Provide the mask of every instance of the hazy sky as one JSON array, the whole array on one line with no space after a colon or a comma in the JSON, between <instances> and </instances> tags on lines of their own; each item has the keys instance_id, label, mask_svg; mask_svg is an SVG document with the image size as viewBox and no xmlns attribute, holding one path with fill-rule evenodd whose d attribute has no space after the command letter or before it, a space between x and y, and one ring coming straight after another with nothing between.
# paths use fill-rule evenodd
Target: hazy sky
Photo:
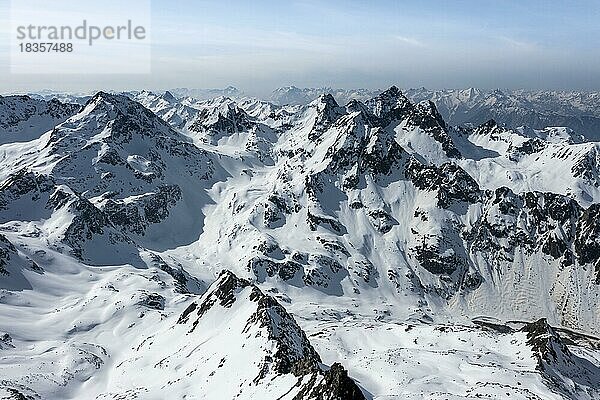
<instances>
[{"instance_id":1,"label":"hazy sky","mask_svg":"<svg viewBox=\"0 0 600 400\"><path fill-rule=\"evenodd\" d=\"M3 46L0 51L0 91L51 89L66 90L119 89L190 87L203 88L233 85L251 94L263 94L283 85L380 88L395 84L404 87L454 88L458 87L515 88L600 89L600 0L543 1L533 0L462 1L338 0L269 1L265 0L241 1L152 0L152 74L145 75L10 75L8 68L7 0L0 0L0 38ZM123 17L135 19L135 14Z\"/></svg>"}]
</instances>

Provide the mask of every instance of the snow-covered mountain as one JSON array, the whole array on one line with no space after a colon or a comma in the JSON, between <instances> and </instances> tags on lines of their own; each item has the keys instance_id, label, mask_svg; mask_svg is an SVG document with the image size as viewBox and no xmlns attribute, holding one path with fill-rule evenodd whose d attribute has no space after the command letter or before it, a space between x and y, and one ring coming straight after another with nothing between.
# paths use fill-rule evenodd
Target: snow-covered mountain
<instances>
[{"instance_id":1,"label":"snow-covered mountain","mask_svg":"<svg viewBox=\"0 0 600 400\"><path fill-rule=\"evenodd\" d=\"M0 96L0 144L15 142L26 142L37 138L43 133L51 129L58 124L65 121L69 117L73 115L80 109L80 105L69 103L64 103L58 100L54 99L47 101L33 98L29 96Z\"/></svg>"},{"instance_id":2,"label":"snow-covered mountain","mask_svg":"<svg viewBox=\"0 0 600 400\"><path fill-rule=\"evenodd\" d=\"M25 92L19 91L12 93L6 95L8 96L26 96L36 100L42 100L48 102L52 100L58 101L62 103L75 104L84 105L96 92L70 92L51 90L47 89L33 92Z\"/></svg>"},{"instance_id":3,"label":"snow-covered mountain","mask_svg":"<svg viewBox=\"0 0 600 400\"><path fill-rule=\"evenodd\" d=\"M440 399L445 398L600 399L600 339L594 336L600 325L600 144L574 130L562 127L512 128L491 120L477 126L452 127L433 101L414 102L395 86L375 95L338 104L334 94L322 94L307 104L276 104L256 99L221 96L205 100L169 92L97 93L80 109L29 141L0 145L0 397L27 398L160 399L167 393L174 398L323 399Z\"/></svg>"},{"instance_id":4,"label":"snow-covered mountain","mask_svg":"<svg viewBox=\"0 0 600 400\"><path fill-rule=\"evenodd\" d=\"M567 127L594 140L600 140L600 92L586 92L503 90L484 91L472 88L459 90L442 90L434 91L421 88L407 90L407 96L414 101L430 100L434 102L442 115L452 125L460 125L468 123L478 125L493 119L504 125L514 128L526 126L536 129L541 129L551 126L560 126Z\"/></svg>"},{"instance_id":5,"label":"snow-covered mountain","mask_svg":"<svg viewBox=\"0 0 600 400\"><path fill-rule=\"evenodd\" d=\"M423 88L406 89L405 95L412 101L416 103L427 100L432 100L440 113L449 125L461 125L470 124L476 126L493 119L503 125L513 128L525 126L535 129L541 129L554 126L567 127L596 141L600 140L600 92L565 91L501 90L483 90L474 88L434 90ZM354 100L365 101L379 94L382 90L315 88L300 88L291 86L275 89L269 100L276 104L283 105L287 104L304 105L314 100L323 94L330 93L342 105Z\"/></svg>"},{"instance_id":6,"label":"snow-covered mountain","mask_svg":"<svg viewBox=\"0 0 600 400\"><path fill-rule=\"evenodd\" d=\"M176 96L180 98L187 97L193 97L201 100L205 100L223 96L228 97L240 98L244 96L244 92L240 90L233 86L228 86L222 89L204 89L182 88L175 88L170 91L172 93Z\"/></svg>"},{"instance_id":7,"label":"snow-covered mountain","mask_svg":"<svg viewBox=\"0 0 600 400\"><path fill-rule=\"evenodd\" d=\"M278 105L305 105L324 94L330 94L343 105L353 100L365 101L380 93L380 90L356 89L336 89L327 87L319 88L299 88L295 86L288 86L275 89L270 96L269 100Z\"/></svg>"}]
</instances>

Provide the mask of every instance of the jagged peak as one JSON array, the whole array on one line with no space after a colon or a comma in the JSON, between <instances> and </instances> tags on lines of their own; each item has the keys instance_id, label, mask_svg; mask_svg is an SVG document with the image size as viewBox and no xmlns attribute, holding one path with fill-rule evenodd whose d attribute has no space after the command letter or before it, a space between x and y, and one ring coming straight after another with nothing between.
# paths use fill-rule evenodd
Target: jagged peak
<instances>
[{"instance_id":1,"label":"jagged peak","mask_svg":"<svg viewBox=\"0 0 600 400\"><path fill-rule=\"evenodd\" d=\"M397 97L401 95L402 95L402 93L400 89L397 86L393 85L392 86L380 94L380 96L393 97Z\"/></svg>"},{"instance_id":2,"label":"jagged peak","mask_svg":"<svg viewBox=\"0 0 600 400\"><path fill-rule=\"evenodd\" d=\"M553 364L571 356L571 352L561 339L557 332L550 326L545 317L534 322L526 324L521 330L527 334L527 344L531 346L539 362L539 367L543 369L543 363L548 363Z\"/></svg>"},{"instance_id":3,"label":"jagged peak","mask_svg":"<svg viewBox=\"0 0 600 400\"><path fill-rule=\"evenodd\" d=\"M314 100L314 101L310 103L318 108L317 109L321 110L325 110L334 108L338 108L339 106L333 95L330 93L324 93L318 96L318 98Z\"/></svg>"},{"instance_id":4,"label":"jagged peak","mask_svg":"<svg viewBox=\"0 0 600 400\"><path fill-rule=\"evenodd\" d=\"M507 96L506 93L499 88L495 89L488 93L490 97L505 97Z\"/></svg>"},{"instance_id":5,"label":"jagged peak","mask_svg":"<svg viewBox=\"0 0 600 400\"><path fill-rule=\"evenodd\" d=\"M236 294L239 290L252 285L249 281L239 278L232 272L228 270L223 270L213 284L211 284L206 293L203 295L199 306L196 302L190 304L186 310L181 314L177 323L182 324L188 322L190 314L197 309L198 319L218 302L222 306L228 308L236 301Z\"/></svg>"},{"instance_id":6,"label":"jagged peak","mask_svg":"<svg viewBox=\"0 0 600 400\"><path fill-rule=\"evenodd\" d=\"M218 314L212 314L211 318L215 318L227 325L223 335L244 335L246 341L255 341L256 356L260 358L258 365L258 375L252 380L255 385L270 376L275 377L289 374L297 378L298 392L294 399L315 399L319 398L364 400L364 395L340 364L333 364L329 370L324 367L319 356L302 330L291 315L272 297L264 294L251 282L237 276L229 270L223 270L199 303L192 302L180 316L177 324L191 326L187 334L202 330L203 318L218 301L223 307L233 309L229 311L219 310ZM240 320L241 315L248 320ZM239 301L239 306L233 306ZM254 309L248 307L250 303Z\"/></svg>"},{"instance_id":7,"label":"jagged peak","mask_svg":"<svg viewBox=\"0 0 600 400\"><path fill-rule=\"evenodd\" d=\"M347 114L348 113L361 112L368 116L369 112L369 111L365 104L358 100L354 99L353 99L345 106Z\"/></svg>"},{"instance_id":8,"label":"jagged peak","mask_svg":"<svg viewBox=\"0 0 600 400\"><path fill-rule=\"evenodd\" d=\"M297 376L317 372L321 359L308 340L305 334L297 324L293 317L272 297L264 294L258 287L247 280L239 277L229 270L224 270L203 296L199 303L191 303L179 317L178 324L187 324L190 320L190 316L195 313L190 332L194 330L204 315L210 311L216 303L225 308L231 308L237 301L249 301L255 303L256 308L249 318L240 334L249 331L252 327L266 330L268 339L276 342L276 350L273 355L273 365L278 373L292 373ZM243 300L240 293L244 290L250 290L249 294L245 294Z\"/></svg>"},{"instance_id":9,"label":"jagged peak","mask_svg":"<svg viewBox=\"0 0 600 400\"><path fill-rule=\"evenodd\" d=\"M375 99L391 101L395 101L398 104L412 103L405 95L397 86L393 85L388 89L384 91L374 98Z\"/></svg>"},{"instance_id":10,"label":"jagged peak","mask_svg":"<svg viewBox=\"0 0 600 400\"><path fill-rule=\"evenodd\" d=\"M170 103L178 101L176 99L170 91L165 91L163 95L162 94L162 99Z\"/></svg>"},{"instance_id":11,"label":"jagged peak","mask_svg":"<svg viewBox=\"0 0 600 400\"><path fill-rule=\"evenodd\" d=\"M116 111L122 113L127 113L127 108L130 107L145 109L143 106L124 94L114 94L103 91L99 91L86 102L83 111L89 113L97 109L102 109L107 107L107 106Z\"/></svg>"},{"instance_id":12,"label":"jagged peak","mask_svg":"<svg viewBox=\"0 0 600 400\"><path fill-rule=\"evenodd\" d=\"M502 132L513 132L498 123L495 119L490 119L485 122L481 124L474 128L472 132L475 134L484 135L496 135Z\"/></svg>"},{"instance_id":13,"label":"jagged peak","mask_svg":"<svg viewBox=\"0 0 600 400\"><path fill-rule=\"evenodd\" d=\"M377 96L367 101L366 105L372 114L380 118L384 118L397 111L401 113L408 109L413 107L412 102L402 93L398 87L393 86L388 89ZM399 115L395 115L394 117L399 117Z\"/></svg>"},{"instance_id":14,"label":"jagged peak","mask_svg":"<svg viewBox=\"0 0 600 400\"><path fill-rule=\"evenodd\" d=\"M83 116L90 114L110 112L112 118L116 117L137 118L141 115L145 120L152 121L152 123L166 126L165 122L141 104L124 94L117 94L100 91L87 101L80 113L76 115Z\"/></svg>"},{"instance_id":15,"label":"jagged peak","mask_svg":"<svg viewBox=\"0 0 600 400\"><path fill-rule=\"evenodd\" d=\"M61 124L55 127L48 139L46 146L55 149L55 146L66 146L72 149L72 141L63 141L66 137L95 138L104 142L115 141L121 143L130 142L133 137L167 136L178 141L189 141L189 139L173 130L168 123L141 104L124 94L115 94L102 91L90 98L80 111ZM105 132L101 137L96 136L101 132Z\"/></svg>"},{"instance_id":16,"label":"jagged peak","mask_svg":"<svg viewBox=\"0 0 600 400\"><path fill-rule=\"evenodd\" d=\"M294 85L288 85L290 86L286 86L280 87L275 89L274 92L280 92L294 90L301 90L301 89Z\"/></svg>"},{"instance_id":17,"label":"jagged peak","mask_svg":"<svg viewBox=\"0 0 600 400\"><path fill-rule=\"evenodd\" d=\"M546 318L541 318L536 321L526 324L521 330L529 334L527 336L536 337L558 337L558 334L554 330L548 323Z\"/></svg>"},{"instance_id":18,"label":"jagged peak","mask_svg":"<svg viewBox=\"0 0 600 400\"><path fill-rule=\"evenodd\" d=\"M341 116L345 114L345 110L341 107L338 104L334 97L330 93L326 93L319 96L319 97L309 104L308 108L316 109L316 114L313 128L308 136L310 140L318 140L323 132L324 132Z\"/></svg>"}]
</instances>

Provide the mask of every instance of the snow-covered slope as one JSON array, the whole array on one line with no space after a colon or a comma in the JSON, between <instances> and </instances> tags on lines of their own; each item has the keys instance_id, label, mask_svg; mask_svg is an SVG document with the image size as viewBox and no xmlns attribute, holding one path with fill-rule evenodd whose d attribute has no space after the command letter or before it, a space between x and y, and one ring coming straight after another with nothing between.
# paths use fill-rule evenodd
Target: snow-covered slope
<instances>
[{"instance_id":1,"label":"snow-covered slope","mask_svg":"<svg viewBox=\"0 0 600 400\"><path fill-rule=\"evenodd\" d=\"M451 127L432 101L413 102L395 86L371 98L340 104L332 94L322 94L307 104L280 105L249 98L218 97L205 100L142 91L121 95L99 92L80 111L33 141L0 145L0 394L52 398L163 398L168 391L176 398L353 399L447 398L600 399L600 341L593 336L600 325L600 215L598 144L566 128L510 129L491 120L477 127Z\"/></svg>"},{"instance_id":2,"label":"snow-covered slope","mask_svg":"<svg viewBox=\"0 0 600 400\"><path fill-rule=\"evenodd\" d=\"M294 320L278 302L247 281L239 278L226 270L199 300L190 302L174 323L162 324L164 328L140 339L140 345L128 354L121 354L123 360L116 368L116 373L107 384L107 391L114 395L118 394L120 389L133 387L145 389L147 398L160 398L166 387L172 397L179 398L194 395L206 398L243 399L267 398L280 399L335 399L364 400L364 395L339 364L334 364L331 368L325 367L304 333ZM153 367L156 373L140 375L138 371ZM200 383L196 385L190 384L190 380Z\"/></svg>"},{"instance_id":3,"label":"snow-covered slope","mask_svg":"<svg viewBox=\"0 0 600 400\"><path fill-rule=\"evenodd\" d=\"M63 103L58 100L54 99L48 101L37 99L27 96L6 96L0 98L0 144L15 142L25 142L37 138L41 135L77 112L80 108L78 104Z\"/></svg>"}]
</instances>

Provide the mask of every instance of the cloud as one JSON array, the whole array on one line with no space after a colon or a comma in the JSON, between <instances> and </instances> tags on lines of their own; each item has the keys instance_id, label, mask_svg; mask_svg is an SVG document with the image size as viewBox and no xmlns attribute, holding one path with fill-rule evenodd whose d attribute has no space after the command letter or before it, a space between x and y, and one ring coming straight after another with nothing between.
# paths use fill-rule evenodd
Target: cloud
<instances>
[{"instance_id":1,"label":"cloud","mask_svg":"<svg viewBox=\"0 0 600 400\"><path fill-rule=\"evenodd\" d=\"M510 37L504 36L498 36L496 39L508 45L513 48L521 50L525 50L529 51L538 49L538 46L534 43L515 39Z\"/></svg>"},{"instance_id":2,"label":"cloud","mask_svg":"<svg viewBox=\"0 0 600 400\"><path fill-rule=\"evenodd\" d=\"M416 47L424 47L425 45L424 43L417 39L416 38L398 35L397 34L394 38L399 41L406 44Z\"/></svg>"}]
</instances>

